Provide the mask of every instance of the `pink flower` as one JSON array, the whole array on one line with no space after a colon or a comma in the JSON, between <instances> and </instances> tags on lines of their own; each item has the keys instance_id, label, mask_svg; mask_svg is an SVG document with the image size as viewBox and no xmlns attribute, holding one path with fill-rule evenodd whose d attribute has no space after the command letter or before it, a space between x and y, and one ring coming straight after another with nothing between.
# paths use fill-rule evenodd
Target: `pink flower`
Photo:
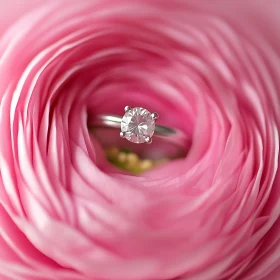
<instances>
[{"instance_id":1,"label":"pink flower","mask_svg":"<svg viewBox=\"0 0 280 280\"><path fill-rule=\"evenodd\" d=\"M161 280L174 279L205 280L262 279L277 280L280 275L280 188L279 183L280 73L279 0L235 1L163 1L152 0L83 1L34 1L37 8L4 31L16 17L11 6L6 6L7 16L0 31L3 36L0 42L0 171L0 280L109 280ZM193 141L186 158L173 161L138 177L119 173L108 164L98 143L88 131L87 125L95 114L106 112L121 114L124 106L140 105L158 111L162 123L182 129ZM19 10L21 14L32 7L33 3Z\"/></svg>"}]
</instances>

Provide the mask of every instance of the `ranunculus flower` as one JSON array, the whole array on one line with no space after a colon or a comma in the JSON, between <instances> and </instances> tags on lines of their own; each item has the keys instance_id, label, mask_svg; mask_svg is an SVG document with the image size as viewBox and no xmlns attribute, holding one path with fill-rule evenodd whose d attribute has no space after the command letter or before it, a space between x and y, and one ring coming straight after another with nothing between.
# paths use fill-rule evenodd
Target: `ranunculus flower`
<instances>
[{"instance_id":1,"label":"ranunculus flower","mask_svg":"<svg viewBox=\"0 0 280 280\"><path fill-rule=\"evenodd\" d=\"M34 1L35 10L22 6L18 11L24 13L25 8L32 11L4 32L17 16L8 0L1 3L1 15L6 16L0 31L2 35L0 43L0 280L163 280L172 279L203 280L265 279L276 280L280 278L280 214L279 155L280 103L280 73L279 0L211 1L144 0L96 1ZM191 146L185 158L172 161L139 176L128 175L113 168L106 160L100 144L88 129L88 125L97 113L122 113L124 105L141 106L160 113L160 123L180 128L191 138Z\"/></svg>"}]
</instances>

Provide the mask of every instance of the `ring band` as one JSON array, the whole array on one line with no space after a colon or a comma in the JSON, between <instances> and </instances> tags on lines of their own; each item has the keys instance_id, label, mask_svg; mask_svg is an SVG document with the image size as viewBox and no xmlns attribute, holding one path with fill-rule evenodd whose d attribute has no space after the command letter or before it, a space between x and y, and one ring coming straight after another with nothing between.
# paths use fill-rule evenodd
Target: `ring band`
<instances>
[{"instance_id":1,"label":"ring band","mask_svg":"<svg viewBox=\"0 0 280 280\"><path fill-rule=\"evenodd\" d=\"M189 143L188 139L184 133L177 129L167 127L159 125L155 125L155 129L154 133L153 138L160 139L173 145L177 146L180 150L185 151L186 151L187 147L188 147ZM122 117L115 115L108 115L103 114L96 116L96 117L92 122L91 120L90 127L93 128L111 128L120 130L121 129Z\"/></svg>"}]
</instances>

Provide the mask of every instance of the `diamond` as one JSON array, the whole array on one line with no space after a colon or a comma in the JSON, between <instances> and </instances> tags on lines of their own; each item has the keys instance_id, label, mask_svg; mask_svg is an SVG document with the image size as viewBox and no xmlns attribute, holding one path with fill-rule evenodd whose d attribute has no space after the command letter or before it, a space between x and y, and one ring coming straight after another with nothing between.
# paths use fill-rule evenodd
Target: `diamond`
<instances>
[{"instance_id":1,"label":"diamond","mask_svg":"<svg viewBox=\"0 0 280 280\"><path fill-rule=\"evenodd\" d=\"M150 143L155 130L155 119L151 113L147 110L143 108L139 107L131 108L127 106L125 108L129 108L126 112L122 119L121 124L121 136L134 143L146 143L144 142Z\"/></svg>"}]
</instances>

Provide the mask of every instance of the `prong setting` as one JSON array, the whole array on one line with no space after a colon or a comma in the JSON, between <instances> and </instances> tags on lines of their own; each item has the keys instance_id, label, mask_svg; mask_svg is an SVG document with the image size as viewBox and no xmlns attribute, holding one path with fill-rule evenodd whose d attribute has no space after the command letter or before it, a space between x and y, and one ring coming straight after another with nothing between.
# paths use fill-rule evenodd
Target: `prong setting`
<instances>
[{"instance_id":1,"label":"prong setting","mask_svg":"<svg viewBox=\"0 0 280 280\"><path fill-rule=\"evenodd\" d=\"M152 138L148 136L145 138L145 142L148 144L151 144L152 142Z\"/></svg>"},{"instance_id":2,"label":"prong setting","mask_svg":"<svg viewBox=\"0 0 280 280\"><path fill-rule=\"evenodd\" d=\"M120 132L120 136L121 138L125 138L125 132Z\"/></svg>"},{"instance_id":3,"label":"prong setting","mask_svg":"<svg viewBox=\"0 0 280 280\"><path fill-rule=\"evenodd\" d=\"M155 126L156 119L159 115L155 113L152 118L151 112L141 107L136 107L132 108L126 105L125 109L125 113L122 119L121 124L121 132L120 136L127 139L129 141L136 144L145 143L152 143L152 137L155 131Z\"/></svg>"},{"instance_id":4,"label":"prong setting","mask_svg":"<svg viewBox=\"0 0 280 280\"><path fill-rule=\"evenodd\" d=\"M129 106L125 106L124 111L127 112L131 110L132 108Z\"/></svg>"},{"instance_id":5,"label":"prong setting","mask_svg":"<svg viewBox=\"0 0 280 280\"><path fill-rule=\"evenodd\" d=\"M159 118L159 114L155 112L151 114L151 117L155 120Z\"/></svg>"}]
</instances>

